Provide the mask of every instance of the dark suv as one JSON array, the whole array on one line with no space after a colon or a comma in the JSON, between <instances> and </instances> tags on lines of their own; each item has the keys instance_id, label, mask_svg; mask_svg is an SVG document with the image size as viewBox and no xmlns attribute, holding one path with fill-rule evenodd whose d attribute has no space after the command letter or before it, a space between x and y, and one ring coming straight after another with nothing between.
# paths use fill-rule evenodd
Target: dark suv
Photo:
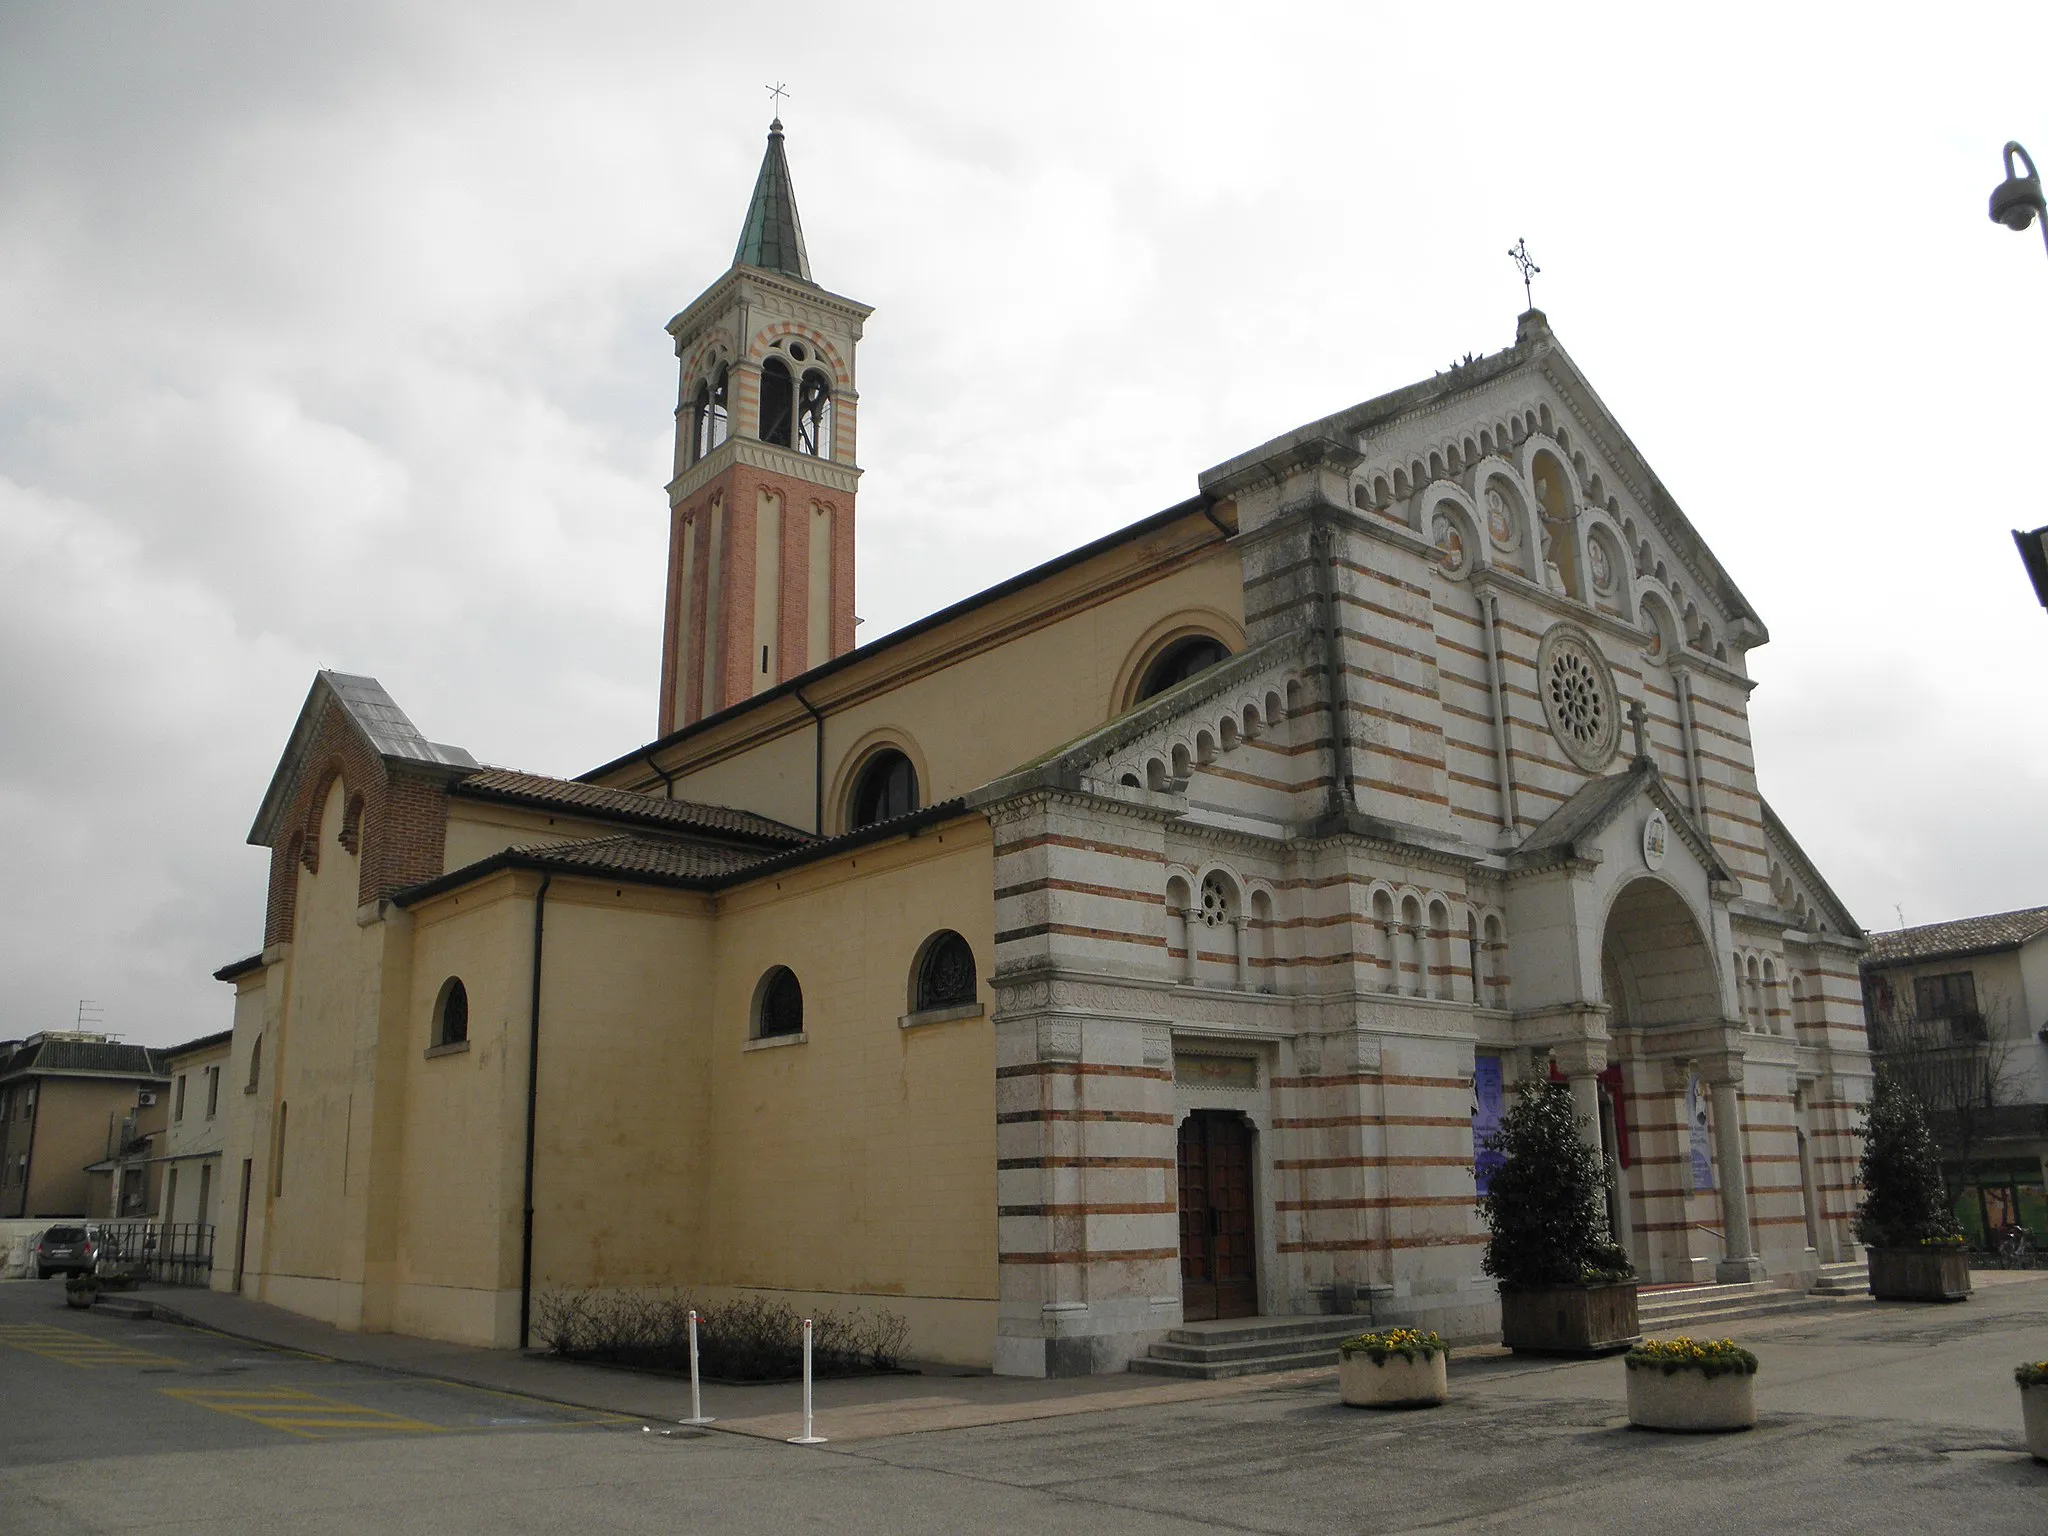
<instances>
[{"instance_id":1,"label":"dark suv","mask_svg":"<svg viewBox=\"0 0 2048 1536\"><path fill-rule=\"evenodd\" d=\"M35 1244L35 1254L39 1273L43 1276L92 1274L101 1259L112 1257L111 1248L98 1225L54 1225L44 1231Z\"/></svg>"}]
</instances>

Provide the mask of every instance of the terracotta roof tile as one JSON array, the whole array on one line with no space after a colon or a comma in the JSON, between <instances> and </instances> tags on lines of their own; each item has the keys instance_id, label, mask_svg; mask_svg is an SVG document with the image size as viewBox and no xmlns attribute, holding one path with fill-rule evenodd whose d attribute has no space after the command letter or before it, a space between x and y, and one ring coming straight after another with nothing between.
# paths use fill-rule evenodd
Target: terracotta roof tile
<instances>
[{"instance_id":1,"label":"terracotta roof tile","mask_svg":"<svg viewBox=\"0 0 2048 1536\"><path fill-rule=\"evenodd\" d=\"M1864 969L2015 947L2048 930L2048 906L1919 926L1870 935L1870 949L1861 962Z\"/></svg>"},{"instance_id":2,"label":"terracotta roof tile","mask_svg":"<svg viewBox=\"0 0 2048 1536\"><path fill-rule=\"evenodd\" d=\"M623 834L572 842L521 847L510 851L534 865L567 871L657 878L682 882L709 881L774 856L770 850L738 848L708 843Z\"/></svg>"},{"instance_id":3,"label":"terracotta roof tile","mask_svg":"<svg viewBox=\"0 0 2048 1536\"><path fill-rule=\"evenodd\" d=\"M504 769L488 768L451 786L451 793L464 797L580 813L601 819L633 821L642 825L718 835L788 847L812 841L810 834L775 820L746 811Z\"/></svg>"}]
</instances>

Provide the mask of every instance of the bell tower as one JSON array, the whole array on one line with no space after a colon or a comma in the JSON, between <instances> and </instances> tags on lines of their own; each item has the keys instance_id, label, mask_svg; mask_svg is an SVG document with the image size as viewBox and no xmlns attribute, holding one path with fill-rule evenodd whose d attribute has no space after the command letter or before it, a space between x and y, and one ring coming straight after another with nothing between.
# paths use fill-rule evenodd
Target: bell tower
<instances>
[{"instance_id":1,"label":"bell tower","mask_svg":"<svg viewBox=\"0 0 2048 1536\"><path fill-rule=\"evenodd\" d=\"M773 123L731 269L667 324L681 366L673 478L668 486L671 530L659 729L665 736L853 648L857 398L854 357L870 307L832 293L812 281L778 118Z\"/></svg>"}]
</instances>

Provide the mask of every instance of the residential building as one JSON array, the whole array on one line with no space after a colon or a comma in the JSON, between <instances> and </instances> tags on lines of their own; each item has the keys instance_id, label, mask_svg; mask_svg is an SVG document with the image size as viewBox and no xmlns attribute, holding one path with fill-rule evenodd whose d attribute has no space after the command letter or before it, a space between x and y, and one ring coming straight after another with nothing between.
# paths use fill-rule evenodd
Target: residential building
<instances>
[{"instance_id":1,"label":"residential building","mask_svg":"<svg viewBox=\"0 0 2048 1536\"><path fill-rule=\"evenodd\" d=\"M1966 1231L1981 1247L1992 1244L2000 1230L2017 1221L2048 1246L2048 906L1875 933L1860 966L1870 1037L1880 1059L1925 1101Z\"/></svg>"},{"instance_id":2,"label":"residential building","mask_svg":"<svg viewBox=\"0 0 2048 1536\"><path fill-rule=\"evenodd\" d=\"M161 1127L166 1080L154 1052L96 1033L52 1031L0 1046L0 1218L103 1215L116 1205L146 1216L154 1199L156 1181L143 1153L132 1150ZM102 1163L100 1198L95 1202L88 1167Z\"/></svg>"}]
</instances>

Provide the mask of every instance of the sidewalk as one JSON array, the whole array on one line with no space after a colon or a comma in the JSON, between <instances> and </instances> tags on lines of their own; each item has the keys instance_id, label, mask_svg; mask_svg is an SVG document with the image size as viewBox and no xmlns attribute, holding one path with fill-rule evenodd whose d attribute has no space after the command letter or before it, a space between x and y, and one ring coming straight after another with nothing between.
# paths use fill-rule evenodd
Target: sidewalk
<instances>
[{"instance_id":1,"label":"sidewalk","mask_svg":"<svg viewBox=\"0 0 2048 1536\"><path fill-rule=\"evenodd\" d=\"M151 1302L158 1317L266 1346L335 1361L673 1424L690 1413L688 1380L554 1360L536 1352L485 1349L397 1335L352 1333L231 1294L193 1288L146 1285L122 1294ZM1334 1359L1328 1368L1214 1381L1159 1380L1129 1375L1043 1380L1002 1377L945 1366L925 1367L925 1373L823 1380L814 1384L814 1431L834 1442L989 1425L1260 1392L1334 1376ZM801 1387L792 1382L763 1385L703 1385L703 1405L718 1430L780 1441L801 1433Z\"/></svg>"}]
</instances>

